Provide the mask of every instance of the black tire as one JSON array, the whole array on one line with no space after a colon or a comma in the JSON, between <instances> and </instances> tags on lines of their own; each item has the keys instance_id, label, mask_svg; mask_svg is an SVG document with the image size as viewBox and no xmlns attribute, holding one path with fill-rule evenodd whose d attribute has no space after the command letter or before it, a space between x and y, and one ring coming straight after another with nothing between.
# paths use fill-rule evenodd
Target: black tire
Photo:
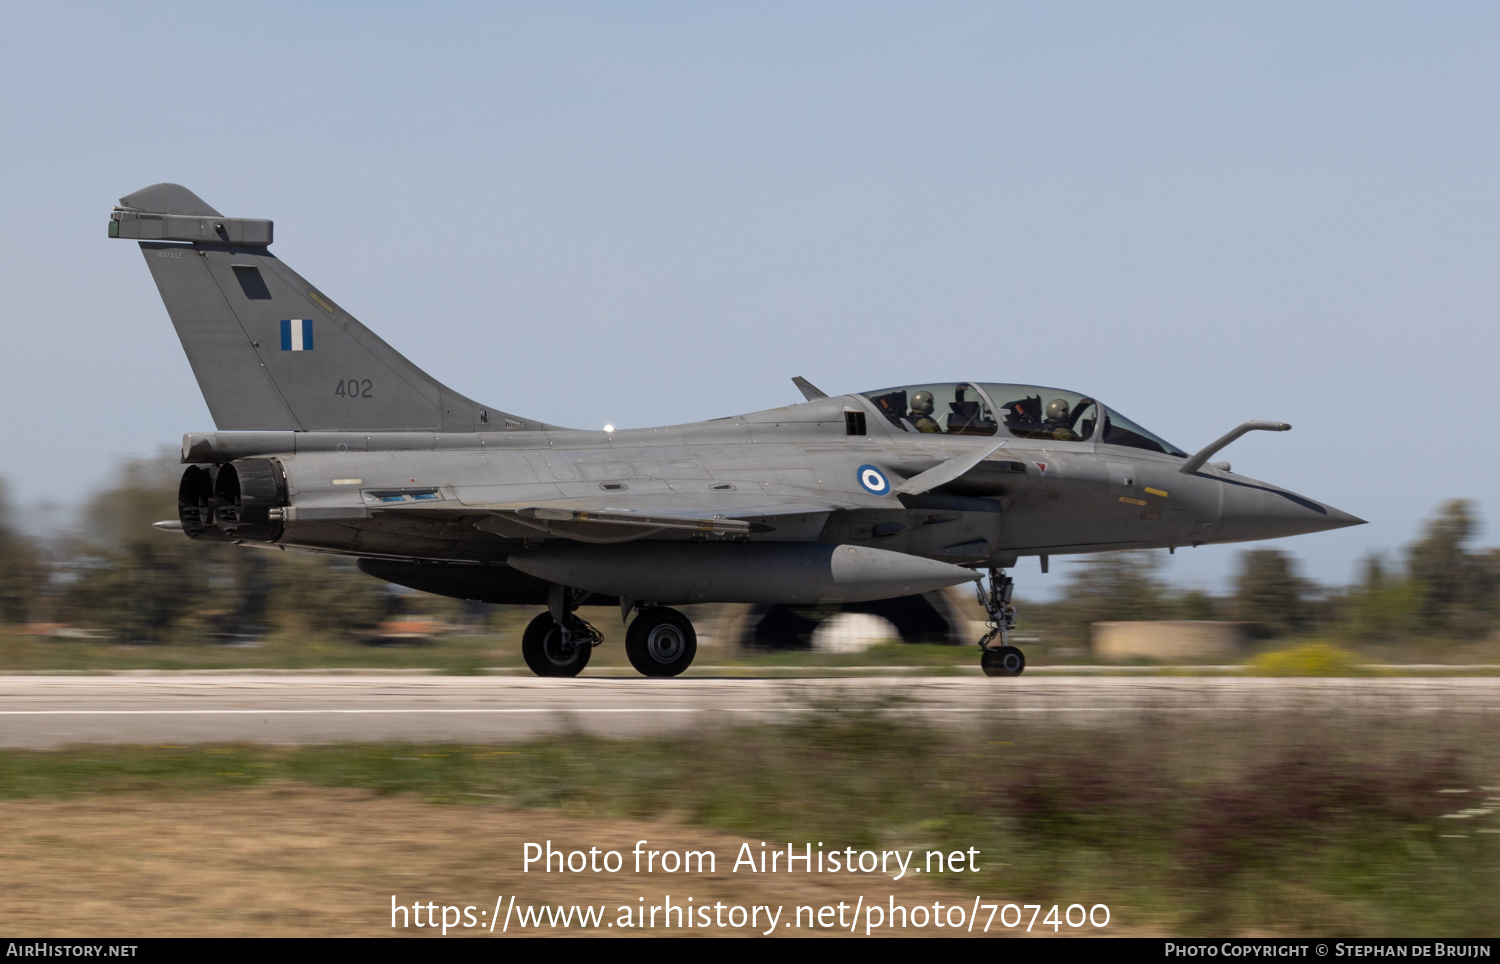
<instances>
[{"instance_id":1,"label":"black tire","mask_svg":"<svg viewBox=\"0 0 1500 964\"><path fill-rule=\"evenodd\" d=\"M1005 646L1000 648L984 649L981 660L981 665L985 675L993 677L1016 677L1021 675L1025 668L1025 657L1021 650L1015 647Z\"/></svg>"},{"instance_id":2,"label":"black tire","mask_svg":"<svg viewBox=\"0 0 1500 964\"><path fill-rule=\"evenodd\" d=\"M626 653L632 665L643 675L650 677L674 677L686 670L696 655L696 633L689 619L678 611L663 607L653 607L640 612L628 627L626 635Z\"/></svg>"},{"instance_id":3,"label":"black tire","mask_svg":"<svg viewBox=\"0 0 1500 964\"><path fill-rule=\"evenodd\" d=\"M529 668L537 675L543 677L576 677L589 661L593 646L585 640L570 650L562 648L562 631L549 612L545 612L531 621L524 632L522 642L523 656Z\"/></svg>"}]
</instances>

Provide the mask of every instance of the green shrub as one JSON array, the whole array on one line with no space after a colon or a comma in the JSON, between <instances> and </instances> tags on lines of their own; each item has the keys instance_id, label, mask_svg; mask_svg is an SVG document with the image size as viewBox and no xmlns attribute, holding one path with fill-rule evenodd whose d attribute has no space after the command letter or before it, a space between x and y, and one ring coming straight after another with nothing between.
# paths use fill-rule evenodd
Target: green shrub
<instances>
[{"instance_id":1,"label":"green shrub","mask_svg":"<svg viewBox=\"0 0 1500 964\"><path fill-rule=\"evenodd\" d=\"M1367 671L1359 661L1359 657L1354 653L1324 642L1311 642L1288 649L1260 654L1251 661L1250 668L1255 674L1270 676L1298 676L1321 677L1366 675Z\"/></svg>"}]
</instances>

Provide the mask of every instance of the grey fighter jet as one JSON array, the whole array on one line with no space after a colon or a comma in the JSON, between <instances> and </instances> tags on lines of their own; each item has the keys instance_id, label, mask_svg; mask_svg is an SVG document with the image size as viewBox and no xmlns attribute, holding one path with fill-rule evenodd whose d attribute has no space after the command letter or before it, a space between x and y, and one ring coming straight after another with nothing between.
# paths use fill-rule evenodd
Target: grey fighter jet
<instances>
[{"instance_id":1,"label":"grey fighter jet","mask_svg":"<svg viewBox=\"0 0 1500 964\"><path fill-rule=\"evenodd\" d=\"M989 675L1018 676L1026 660L1006 639L1015 622L1008 569L1022 556L1054 555L1251 541L1361 524L1361 519L1207 460L1247 430L1287 430L1283 423L1248 422L1191 456L1087 394L1035 386L975 381L903 386L831 397L797 377L805 402L752 414L660 428L589 432L550 425L478 403L431 378L269 252L272 222L223 216L179 184L156 184L122 198L109 223L109 236L138 240L218 429L184 436L178 521L187 537L349 555L370 575L430 592L488 602L547 606L523 633L522 654L538 676L574 676L583 669L602 636L575 613L581 605L620 605L630 662L646 676L677 676L697 651L694 627L673 605L719 602L811 606L891 599L971 582L991 619L979 645Z\"/></svg>"}]
</instances>

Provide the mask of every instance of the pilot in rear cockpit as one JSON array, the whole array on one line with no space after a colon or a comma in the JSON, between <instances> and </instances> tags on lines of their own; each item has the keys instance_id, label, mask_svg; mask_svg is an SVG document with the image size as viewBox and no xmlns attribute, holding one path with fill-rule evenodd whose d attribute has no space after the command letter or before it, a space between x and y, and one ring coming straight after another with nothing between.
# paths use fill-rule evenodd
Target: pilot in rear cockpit
<instances>
[{"instance_id":1,"label":"pilot in rear cockpit","mask_svg":"<svg viewBox=\"0 0 1500 964\"><path fill-rule=\"evenodd\" d=\"M908 420L918 432L927 433L941 433L942 429L932 416L935 408L933 396L931 392L924 390L915 392L911 397L910 410Z\"/></svg>"},{"instance_id":2,"label":"pilot in rear cockpit","mask_svg":"<svg viewBox=\"0 0 1500 964\"><path fill-rule=\"evenodd\" d=\"M1080 437L1072 426L1070 406L1066 400L1061 398L1056 398L1047 404L1045 411L1044 431L1046 435L1054 439L1064 441L1079 441Z\"/></svg>"}]
</instances>

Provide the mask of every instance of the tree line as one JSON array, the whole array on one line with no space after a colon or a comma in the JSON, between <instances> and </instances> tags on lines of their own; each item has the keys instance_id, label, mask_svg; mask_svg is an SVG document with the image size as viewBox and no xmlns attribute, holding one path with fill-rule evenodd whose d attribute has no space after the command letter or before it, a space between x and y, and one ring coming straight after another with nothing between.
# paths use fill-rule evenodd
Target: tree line
<instances>
[{"instance_id":1,"label":"tree line","mask_svg":"<svg viewBox=\"0 0 1500 964\"><path fill-rule=\"evenodd\" d=\"M152 522L177 519L176 493L181 467L166 461L135 460L125 464L111 486L92 497L82 511L78 535L46 540L25 537L0 493L0 622L58 624L88 629L125 642L208 641L285 630L341 635L362 633L387 618L399 605L384 584L357 571L349 560L331 556L195 541L178 532L153 529Z\"/></svg>"}]
</instances>

